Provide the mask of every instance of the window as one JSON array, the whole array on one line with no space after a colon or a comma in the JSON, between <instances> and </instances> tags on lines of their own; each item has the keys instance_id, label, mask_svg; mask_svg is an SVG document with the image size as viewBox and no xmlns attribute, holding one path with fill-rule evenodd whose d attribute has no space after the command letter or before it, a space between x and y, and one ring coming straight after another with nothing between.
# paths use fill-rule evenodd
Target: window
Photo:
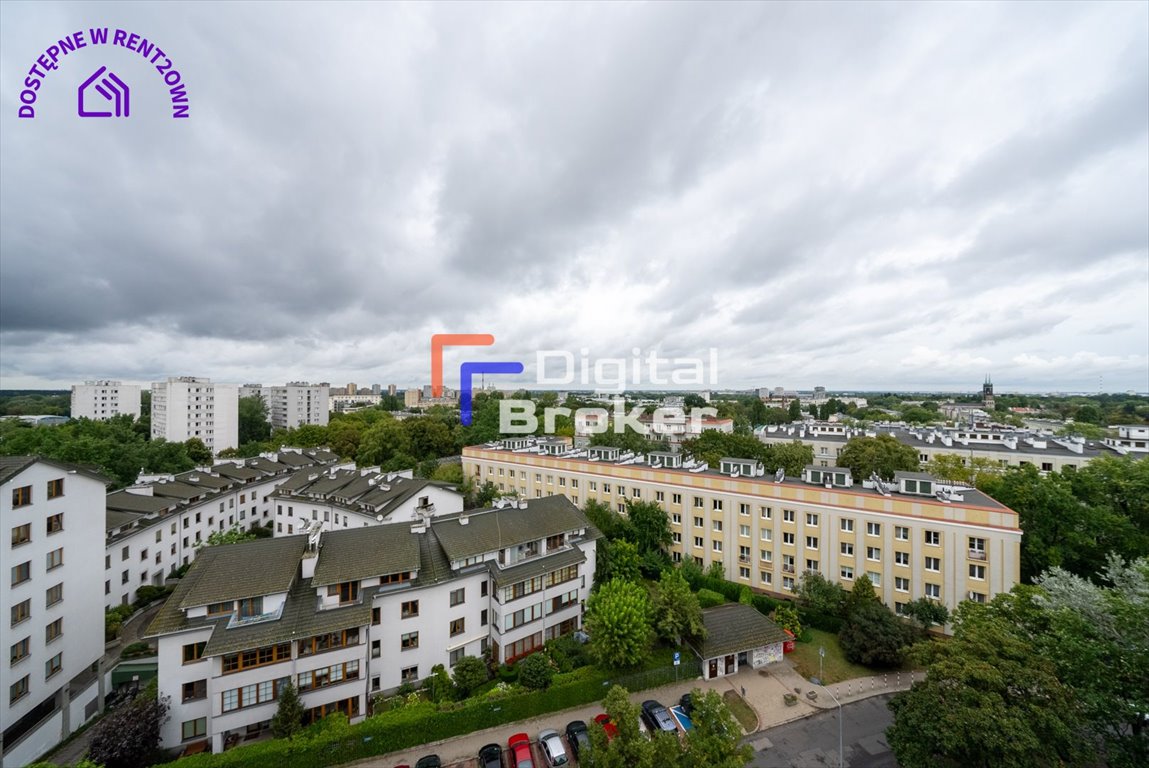
<instances>
[{"instance_id":1,"label":"window","mask_svg":"<svg viewBox=\"0 0 1149 768\"><path fill-rule=\"evenodd\" d=\"M30 598L11 606L11 626L15 626L26 620L30 617Z\"/></svg>"},{"instance_id":2,"label":"window","mask_svg":"<svg viewBox=\"0 0 1149 768\"><path fill-rule=\"evenodd\" d=\"M924 570L935 572L940 572L940 558L926 556L924 559Z\"/></svg>"},{"instance_id":3,"label":"window","mask_svg":"<svg viewBox=\"0 0 1149 768\"><path fill-rule=\"evenodd\" d=\"M449 666L454 667L465 655L465 647L460 647L449 652Z\"/></svg>"},{"instance_id":4,"label":"window","mask_svg":"<svg viewBox=\"0 0 1149 768\"><path fill-rule=\"evenodd\" d=\"M985 566L983 565L970 563L969 566L969 575L971 579L980 580L985 580Z\"/></svg>"},{"instance_id":5,"label":"window","mask_svg":"<svg viewBox=\"0 0 1149 768\"><path fill-rule=\"evenodd\" d=\"M673 493L672 496L672 504L682 504L682 498L681 494Z\"/></svg>"},{"instance_id":6,"label":"window","mask_svg":"<svg viewBox=\"0 0 1149 768\"><path fill-rule=\"evenodd\" d=\"M480 585L480 597L486 597L488 594L488 581L483 581Z\"/></svg>"},{"instance_id":7,"label":"window","mask_svg":"<svg viewBox=\"0 0 1149 768\"><path fill-rule=\"evenodd\" d=\"M712 540L712 550L715 552L722 552L722 542L718 540Z\"/></svg>"},{"instance_id":8,"label":"window","mask_svg":"<svg viewBox=\"0 0 1149 768\"><path fill-rule=\"evenodd\" d=\"M410 633L406 633L401 636L401 650L407 650L419 648L419 632L412 632Z\"/></svg>"},{"instance_id":9,"label":"window","mask_svg":"<svg viewBox=\"0 0 1149 768\"><path fill-rule=\"evenodd\" d=\"M854 552L854 545L851 543L845 542L840 543L841 554L848 556L853 556Z\"/></svg>"},{"instance_id":10,"label":"window","mask_svg":"<svg viewBox=\"0 0 1149 768\"><path fill-rule=\"evenodd\" d=\"M25 675L10 686L10 703L13 703L29 693L29 675Z\"/></svg>"},{"instance_id":11,"label":"window","mask_svg":"<svg viewBox=\"0 0 1149 768\"><path fill-rule=\"evenodd\" d=\"M694 519L694 527L704 527L704 521L702 517L695 516Z\"/></svg>"},{"instance_id":12,"label":"window","mask_svg":"<svg viewBox=\"0 0 1149 768\"><path fill-rule=\"evenodd\" d=\"M750 579L750 569L746 567L739 567L739 574L740 578L746 579Z\"/></svg>"},{"instance_id":13,"label":"window","mask_svg":"<svg viewBox=\"0 0 1149 768\"><path fill-rule=\"evenodd\" d=\"M817 550L819 542L818 537L808 536L806 538L806 548L809 549Z\"/></svg>"},{"instance_id":14,"label":"window","mask_svg":"<svg viewBox=\"0 0 1149 768\"><path fill-rule=\"evenodd\" d=\"M772 541L772 530L768 529L762 529L760 532L760 540L767 542Z\"/></svg>"},{"instance_id":15,"label":"window","mask_svg":"<svg viewBox=\"0 0 1149 768\"><path fill-rule=\"evenodd\" d=\"M704 508L704 498L695 496L693 499L693 507L697 509Z\"/></svg>"},{"instance_id":16,"label":"window","mask_svg":"<svg viewBox=\"0 0 1149 768\"><path fill-rule=\"evenodd\" d=\"M125 561L129 559L130 555L130 546L126 545L122 547L121 554L121 561Z\"/></svg>"},{"instance_id":17,"label":"window","mask_svg":"<svg viewBox=\"0 0 1149 768\"><path fill-rule=\"evenodd\" d=\"M772 574L768 571L760 571L760 581L763 583L768 585L772 583Z\"/></svg>"},{"instance_id":18,"label":"window","mask_svg":"<svg viewBox=\"0 0 1149 768\"><path fill-rule=\"evenodd\" d=\"M63 616L45 626L45 643L51 643L62 635L62 628Z\"/></svg>"},{"instance_id":19,"label":"window","mask_svg":"<svg viewBox=\"0 0 1149 768\"><path fill-rule=\"evenodd\" d=\"M934 599L940 599L940 585L927 583L925 586L925 596Z\"/></svg>"},{"instance_id":20,"label":"window","mask_svg":"<svg viewBox=\"0 0 1149 768\"><path fill-rule=\"evenodd\" d=\"M819 522L819 515L812 513L806 513L806 525L813 526L817 526Z\"/></svg>"},{"instance_id":21,"label":"window","mask_svg":"<svg viewBox=\"0 0 1149 768\"><path fill-rule=\"evenodd\" d=\"M641 498L641 489L637 487L632 488L632 498Z\"/></svg>"},{"instance_id":22,"label":"window","mask_svg":"<svg viewBox=\"0 0 1149 768\"><path fill-rule=\"evenodd\" d=\"M25 562L11 567L11 585L16 586L30 579L30 561Z\"/></svg>"},{"instance_id":23,"label":"window","mask_svg":"<svg viewBox=\"0 0 1149 768\"><path fill-rule=\"evenodd\" d=\"M750 558L751 551L749 547L745 546L739 546L739 554L740 560L744 562L748 562Z\"/></svg>"},{"instance_id":24,"label":"window","mask_svg":"<svg viewBox=\"0 0 1149 768\"><path fill-rule=\"evenodd\" d=\"M895 590L902 592L908 592L910 588L910 582L909 578L901 577L895 577Z\"/></svg>"},{"instance_id":25,"label":"window","mask_svg":"<svg viewBox=\"0 0 1149 768\"><path fill-rule=\"evenodd\" d=\"M895 526L895 539L901 541L909 541L909 528L902 526Z\"/></svg>"},{"instance_id":26,"label":"window","mask_svg":"<svg viewBox=\"0 0 1149 768\"><path fill-rule=\"evenodd\" d=\"M746 525L739 525L739 535L742 537L750 537L750 526Z\"/></svg>"},{"instance_id":27,"label":"window","mask_svg":"<svg viewBox=\"0 0 1149 768\"><path fill-rule=\"evenodd\" d=\"M783 532L783 544L790 545L794 545L795 543L796 535L791 532Z\"/></svg>"},{"instance_id":28,"label":"window","mask_svg":"<svg viewBox=\"0 0 1149 768\"><path fill-rule=\"evenodd\" d=\"M450 606L455 606L465 602L465 587L450 591Z\"/></svg>"},{"instance_id":29,"label":"window","mask_svg":"<svg viewBox=\"0 0 1149 768\"><path fill-rule=\"evenodd\" d=\"M783 579L783 589L792 591L794 587L794 580L792 577L784 576Z\"/></svg>"},{"instance_id":30,"label":"window","mask_svg":"<svg viewBox=\"0 0 1149 768\"><path fill-rule=\"evenodd\" d=\"M854 572L852 567L842 566L840 569L840 573L841 579L846 580L853 580L854 576Z\"/></svg>"},{"instance_id":31,"label":"window","mask_svg":"<svg viewBox=\"0 0 1149 768\"><path fill-rule=\"evenodd\" d=\"M25 637L10 647L10 664L14 664L21 660L29 655L30 641L30 637Z\"/></svg>"},{"instance_id":32,"label":"window","mask_svg":"<svg viewBox=\"0 0 1149 768\"><path fill-rule=\"evenodd\" d=\"M483 609L480 614L480 626L488 626L488 609Z\"/></svg>"},{"instance_id":33,"label":"window","mask_svg":"<svg viewBox=\"0 0 1149 768\"><path fill-rule=\"evenodd\" d=\"M50 480L47 484L47 498L50 500L64 495L64 481L62 477L58 479Z\"/></svg>"},{"instance_id":34,"label":"window","mask_svg":"<svg viewBox=\"0 0 1149 768\"><path fill-rule=\"evenodd\" d=\"M186 741L206 735L206 717L202 717L196 719L183 722L181 728L182 740Z\"/></svg>"},{"instance_id":35,"label":"window","mask_svg":"<svg viewBox=\"0 0 1149 768\"><path fill-rule=\"evenodd\" d=\"M508 614L504 618L504 631L506 631L542 618L543 614L543 603L538 603Z\"/></svg>"},{"instance_id":36,"label":"window","mask_svg":"<svg viewBox=\"0 0 1149 768\"><path fill-rule=\"evenodd\" d=\"M680 513L674 513L671 517L673 524L681 524L682 520Z\"/></svg>"},{"instance_id":37,"label":"window","mask_svg":"<svg viewBox=\"0 0 1149 768\"><path fill-rule=\"evenodd\" d=\"M62 582L51 587L46 590L46 607L50 607L60 602L63 598L63 584Z\"/></svg>"},{"instance_id":38,"label":"window","mask_svg":"<svg viewBox=\"0 0 1149 768\"><path fill-rule=\"evenodd\" d=\"M868 570L867 575L875 588L881 588L881 573L877 572L869 571Z\"/></svg>"},{"instance_id":39,"label":"window","mask_svg":"<svg viewBox=\"0 0 1149 768\"><path fill-rule=\"evenodd\" d=\"M186 682L182 684L182 702L204 699L207 694L207 679L202 679L197 681Z\"/></svg>"},{"instance_id":40,"label":"window","mask_svg":"<svg viewBox=\"0 0 1149 768\"><path fill-rule=\"evenodd\" d=\"M222 655L222 674L229 674L248 669L270 665L291 659L291 648L290 643L280 643L280 644L229 654Z\"/></svg>"},{"instance_id":41,"label":"window","mask_svg":"<svg viewBox=\"0 0 1149 768\"><path fill-rule=\"evenodd\" d=\"M449 631L452 637L461 634L465 631L465 618L458 618L450 622Z\"/></svg>"},{"instance_id":42,"label":"window","mask_svg":"<svg viewBox=\"0 0 1149 768\"><path fill-rule=\"evenodd\" d=\"M31 485L12 489L12 507L15 508L28 505L32 503L32 489Z\"/></svg>"},{"instance_id":43,"label":"window","mask_svg":"<svg viewBox=\"0 0 1149 768\"><path fill-rule=\"evenodd\" d=\"M723 529L723 522L719 520L713 520L712 523L712 529L716 532L721 532Z\"/></svg>"},{"instance_id":44,"label":"window","mask_svg":"<svg viewBox=\"0 0 1149 768\"><path fill-rule=\"evenodd\" d=\"M749 516L750 512L750 505L745 503L739 503L739 516Z\"/></svg>"},{"instance_id":45,"label":"window","mask_svg":"<svg viewBox=\"0 0 1149 768\"><path fill-rule=\"evenodd\" d=\"M712 502L712 511L719 511L723 510L723 501L719 499L713 499Z\"/></svg>"},{"instance_id":46,"label":"window","mask_svg":"<svg viewBox=\"0 0 1149 768\"><path fill-rule=\"evenodd\" d=\"M360 641L358 628L351 628L315 636L299 641L298 648L300 657L357 645ZM289 653L286 658L291 658Z\"/></svg>"},{"instance_id":47,"label":"window","mask_svg":"<svg viewBox=\"0 0 1149 768\"><path fill-rule=\"evenodd\" d=\"M844 518L840 520L840 527L841 531L846 532L854 532L854 519L846 519Z\"/></svg>"},{"instance_id":48,"label":"window","mask_svg":"<svg viewBox=\"0 0 1149 768\"><path fill-rule=\"evenodd\" d=\"M603 492L606 493L610 493L611 491L611 487L609 483L603 483Z\"/></svg>"},{"instance_id":49,"label":"window","mask_svg":"<svg viewBox=\"0 0 1149 768\"><path fill-rule=\"evenodd\" d=\"M695 536L693 540L693 547L700 548L704 546L704 542L702 537Z\"/></svg>"},{"instance_id":50,"label":"window","mask_svg":"<svg viewBox=\"0 0 1149 768\"><path fill-rule=\"evenodd\" d=\"M263 609L262 596L252 598L242 599L238 601L238 618L243 619L263 615Z\"/></svg>"},{"instance_id":51,"label":"window","mask_svg":"<svg viewBox=\"0 0 1149 768\"><path fill-rule=\"evenodd\" d=\"M207 605L207 617L217 617L232 614L235 608L234 601L228 601L226 602L215 603Z\"/></svg>"},{"instance_id":52,"label":"window","mask_svg":"<svg viewBox=\"0 0 1149 768\"><path fill-rule=\"evenodd\" d=\"M910 566L910 553L908 552L897 551L895 554L895 564L901 566Z\"/></svg>"},{"instance_id":53,"label":"window","mask_svg":"<svg viewBox=\"0 0 1149 768\"><path fill-rule=\"evenodd\" d=\"M763 520L772 520L772 511L770 507L760 507L760 518Z\"/></svg>"},{"instance_id":54,"label":"window","mask_svg":"<svg viewBox=\"0 0 1149 768\"><path fill-rule=\"evenodd\" d=\"M413 683L418 681L418 666L412 666L401 670L401 681Z\"/></svg>"},{"instance_id":55,"label":"window","mask_svg":"<svg viewBox=\"0 0 1149 768\"><path fill-rule=\"evenodd\" d=\"M412 600L401 603L401 618L406 619L416 617L419 615L419 600Z\"/></svg>"},{"instance_id":56,"label":"window","mask_svg":"<svg viewBox=\"0 0 1149 768\"><path fill-rule=\"evenodd\" d=\"M11 545L14 547L31 541L31 523L21 525L11 528Z\"/></svg>"},{"instance_id":57,"label":"window","mask_svg":"<svg viewBox=\"0 0 1149 768\"><path fill-rule=\"evenodd\" d=\"M791 510L783 510L783 521L791 523L795 522L795 511Z\"/></svg>"},{"instance_id":58,"label":"window","mask_svg":"<svg viewBox=\"0 0 1149 768\"><path fill-rule=\"evenodd\" d=\"M300 691L312 690L336 684L348 680L354 680L359 678L359 664L357 660L350 661L311 671L299 673L297 686Z\"/></svg>"},{"instance_id":59,"label":"window","mask_svg":"<svg viewBox=\"0 0 1149 768\"><path fill-rule=\"evenodd\" d=\"M768 563L772 562L772 551L764 549L760 550L760 560L764 562Z\"/></svg>"},{"instance_id":60,"label":"window","mask_svg":"<svg viewBox=\"0 0 1149 768\"><path fill-rule=\"evenodd\" d=\"M969 558L976 560L986 560L986 543L984 538L969 537Z\"/></svg>"},{"instance_id":61,"label":"window","mask_svg":"<svg viewBox=\"0 0 1149 768\"><path fill-rule=\"evenodd\" d=\"M968 595L969 600L978 603L986 603L986 594L974 591L970 591Z\"/></svg>"},{"instance_id":62,"label":"window","mask_svg":"<svg viewBox=\"0 0 1149 768\"><path fill-rule=\"evenodd\" d=\"M359 597L360 582L356 581L349 581L338 584L329 585L327 593L329 597L338 595L340 605L341 604L358 601Z\"/></svg>"},{"instance_id":63,"label":"window","mask_svg":"<svg viewBox=\"0 0 1149 768\"><path fill-rule=\"evenodd\" d=\"M881 523L869 522L867 524L867 535L874 536L881 536Z\"/></svg>"},{"instance_id":64,"label":"window","mask_svg":"<svg viewBox=\"0 0 1149 768\"><path fill-rule=\"evenodd\" d=\"M876 547L867 547L867 559L874 561L881 561L881 549Z\"/></svg>"},{"instance_id":65,"label":"window","mask_svg":"<svg viewBox=\"0 0 1149 768\"><path fill-rule=\"evenodd\" d=\"M927 545L936 546L940 545L940 532L928 530L924 532L924 543Z\"/></svg>"}]
</instances>

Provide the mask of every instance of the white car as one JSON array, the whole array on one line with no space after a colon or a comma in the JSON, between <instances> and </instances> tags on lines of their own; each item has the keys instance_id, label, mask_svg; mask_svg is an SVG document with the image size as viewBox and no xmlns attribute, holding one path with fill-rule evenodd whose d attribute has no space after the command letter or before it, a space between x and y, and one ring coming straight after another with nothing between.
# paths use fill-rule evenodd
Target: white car
<instances>
[{"instance_id":1,"label":"white car","mask_svg":"<svg viewBox=\"0 0 1149 768\"><path fill-rule=\"evenodd\" d=\"M538 736L538 743L543 754L546 765L552 768L569 765L569 759L559 733L551 728L540 732Z\"/></svg>"}]
</instances>

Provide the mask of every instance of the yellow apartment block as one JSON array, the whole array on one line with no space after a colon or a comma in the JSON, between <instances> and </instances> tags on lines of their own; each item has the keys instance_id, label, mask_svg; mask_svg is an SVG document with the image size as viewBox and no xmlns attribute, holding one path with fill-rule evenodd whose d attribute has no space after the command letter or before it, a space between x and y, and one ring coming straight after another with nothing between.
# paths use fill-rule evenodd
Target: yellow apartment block
<instances>
[{"instance_id":1,"label":"yellow apartment block","mask_svg":"<svg viewBox=\"0 0 1149 768\"><path fill-rule=\"evenodd\" d=\"M786 478L746 459L723 459L718 470L684 460L681 454L652 453L640 458L604 446L578 450L556 439L508 438L500 442L463 448L464 475L479 484L489 481L528 500L562 493L580 507L594 498L624 513L626 500L655 501L667 512L673 537L671 556L677 562L689 557L705 568L719 561L728 580L779 596L788 596L802 572L817 571L850 589L855 578L867 573L884 602L899 613L906 603L923 596L939 600L952 610L963 600L985 601L1012 588L1019 580L1020 531L1017 513L978 491L945 486L923 473L899 473L892 483L854 485L847 469L808 467L800 478Z\"/></svg>"}]
</instances>

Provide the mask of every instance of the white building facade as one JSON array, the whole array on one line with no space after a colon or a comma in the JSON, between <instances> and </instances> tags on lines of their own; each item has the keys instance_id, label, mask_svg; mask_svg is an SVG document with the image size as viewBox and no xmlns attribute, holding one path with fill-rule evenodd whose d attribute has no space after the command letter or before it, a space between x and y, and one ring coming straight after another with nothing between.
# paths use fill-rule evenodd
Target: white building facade
<instances>
[{"instance_id":1,"label":"white building facade","mask_svg":"<svg viewBox=\"0 0 1149 768\"><path fill-rule=\"evenodd\" d=\"M71 397L71 418L85 418L95 420L106 420L123 414L139 420L141 409L141 389L139 385L125 384L118 381L98 380L72 386Z\"/></svg>"},{"instance_id":2,"label":"white building facade","mask_svg":"<svg viewBox=\"0 0 1149 768\"><path fill-rule=\"evenodd\" d=\"M101 533L106 480L85 470L52 461L23 457L0 457L0 511L5 533L0 545L0 570L6 578L0 596L4 643L9 650L9 662L0 666L0 722L3 726L3 767L22 766L37 759L99 711L103 695L98 663L103 654L103 602L100 594L101 550L90 545Z\"/></svg>"},{"instance_id":3,"label":"white building facade","mask_svg":"<svg viewBox=\"0 0 1149 768\"><path fill-rule=\"evenodd\" d=\"M170 377L165 382L152 382L151 423L151 439L162 439L172 442L183 442L192 438L199 438L215 454L238 445L238 388L234 385L213 383L209 378L191 377Z\"/></svg>"}]
</instances>

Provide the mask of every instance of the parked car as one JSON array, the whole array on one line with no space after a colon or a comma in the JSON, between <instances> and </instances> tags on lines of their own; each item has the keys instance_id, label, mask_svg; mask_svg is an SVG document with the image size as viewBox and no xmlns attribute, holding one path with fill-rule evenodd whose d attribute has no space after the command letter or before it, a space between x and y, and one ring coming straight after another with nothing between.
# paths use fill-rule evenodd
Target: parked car
<instances>
[{"instance_id":1,"label":"parked car","mask_svg":"<svg viewBox=\"0 0 1149 768\"><path fill-rule=\"evenodd\" d=\"M529 736L525 733L519 733L511 736L507 743L511 754L512 764L515 768L534 768Z\"/></svg>"},{"instance_id":2,"label":"parked car","mask_svg":"<svg viewBox=\"0 0 1149 768\"><path fill-rule=\"evenodd\" d=\"M642 703L642 717L652 732L662 731L669 732L677 732L677 727L675 721L666 708L656 700L647 700Z\"/></svg>"},{"instance_id":3,"label":"parked car","mask_svg":"<svg viewBox=\"0 0 1149 768\"><path fill-rule=\"evenodd\" d=\"M550 768L556 768L567 765L569 760L561 738L558 732L552 729L546 729L539 733L538 740L546 765Z\"/></svg>"},{"instance_id":4,"label":"parked car","mask_svg":"<svg viewBox=\"0 0 1149 768\"><path fill-rule=\"evenodd\" d=\"M498 744L493 743L483 746L480 750L478 755L479 763L479 768L505 768L503 757L503 748Z\"/></svg>"},{"instance_id":5,"label":"parked car","mask_svg":"<svg viewBox=\"0 0 1149 768\"><path fill-rule=\"evenodd\" d=\"M568 723L565 730L567 739L572 753L575 759L582 761L584 755L590 752L590 743L588 730L586 722L578 720Z\"/></svg>"},{"instance_id":6,"label":"parked car","mask_svg":"<svg viewBox=\"0 0 1149 768\"><path fill-rule=\"evenodd\" d=\"M679 704L683 711L688 716L690 716L693 710L693 701L691 692L686 692L680 699Z\"/></svg>"},{"instance_id":7,"label":"parked car","mask_svg":"<svg viewBox=\"0 0 1149 768\"><path fill-rule=\"evenodd\" d=\"M420 758L415 764L415 768L441 768L442 764L440 759L437 753Z\"/></svg>"},{"instance_id":8,"label":"parked car","mask_svg":"<svg viewBox=\"0 0 1149 768\"><path fill-rule=\"evenodd\" d=\"M600 713L593 718L594 722L603 728L609 741L614 739L617 735L617 728L610 719L610 717L604 713Z\"/></svg>"}]
</instances>

